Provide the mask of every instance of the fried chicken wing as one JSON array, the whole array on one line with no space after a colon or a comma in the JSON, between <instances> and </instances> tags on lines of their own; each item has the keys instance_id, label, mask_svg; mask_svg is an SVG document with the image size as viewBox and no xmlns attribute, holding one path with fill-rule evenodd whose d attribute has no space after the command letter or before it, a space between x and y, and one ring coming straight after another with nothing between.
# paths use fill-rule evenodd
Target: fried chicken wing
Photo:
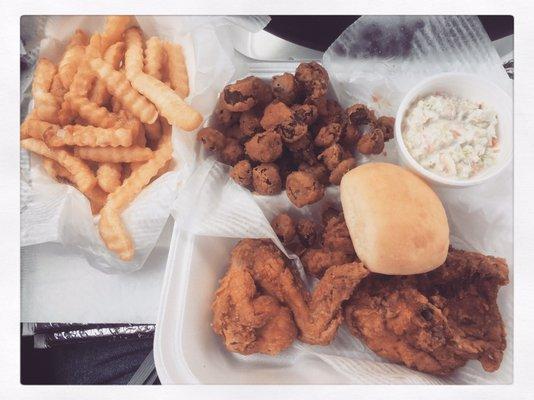
<instances>
[{"instance_id":1,"label":"fried chicken wing","mask_svg":"<svg viewBox=\"0 0 534 400\"><path fill-rule=\"evenodd\" d=\"M281 305L276 298L268 295L261 295L257 290L249 269L239 261L240 254L235 254L232 265L225 276L221 281L212 305L213 315L212 327L215 333L223 337L226 348L230 351L243 354L262 353L272 355L277 354L291 345L297 335L297 330L290 312L288 308Z\"/></svg>"},{"instance_id":2,"label":"fried chicken wing","mask_svg":"<svg viewBox=\"0 0 534 400\"><path fill-rule=\"evenodd\" d=\"M333 266L328 269L311 294L305 289L301 280L293 271L288 261L270 240L246 239L239 242L232 251L231 264L226 276L222 279L213 304L213 318L212 327L217 334L223 337L227 348L231 351L247 354L258 352L269 354L276 354L288 347L298 335L299 339L307 343L325 345L331 342L343 320L342 303L349 298L355 287L368 274L368 270L359 263L351 263Z\"/></svg>"},{"instance_id":3,"label":"fried chicken wing","mask_svg":"<svg viewBox=\"0 0 534 400\"><path fill-rule=\"evenodd\" d=\"M260 241L259 245L256 240L243 240L238 246L255 247L253 264L253 277L256 283L267 293L275 297L290 308L292 312L299 331L299 339L305 343L325 345L332 341L343 319L341 311L342 303L349 298L353 290L364 277L368 275L368 271L361 263L351 263L333 266L328 269L311 294L304 288L300 279L292 270L287 261L275 245L268 241Z\"/></svg>"},{"instance_id":4,"label":"fried chicken wing","mask_svg":"<svg viewBox=\"0 0 534 400\"><path fill-rule=\"evenodd\" d=\"M448 375L471 359L479 360L486 371L496 371L500 365L506 345L504 325L496 301L499 287L508 284L508 270L505 260L476 253L450 249L446 262L440 267L426 274L406 276L389 276L373 274L363 281L345 307L345 318L350 331L365 342L370 349L385 358L417 370L438 375Z\"/></svg>"}]
</instances>

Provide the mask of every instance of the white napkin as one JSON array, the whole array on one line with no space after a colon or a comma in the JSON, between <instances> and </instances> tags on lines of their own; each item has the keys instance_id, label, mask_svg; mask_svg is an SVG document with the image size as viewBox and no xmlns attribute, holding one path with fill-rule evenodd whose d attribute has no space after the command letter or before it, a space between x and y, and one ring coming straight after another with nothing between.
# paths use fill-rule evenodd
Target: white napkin
<instances>
[{"instance_id":1,"label":"white napkin","mask_svg":"<svg viewBox=\"0 0 534 400\"><path fill-rule=\"evenodd\" d=\"M357 102L363 102L378 110L380 114L394 115L401 97L413 83L434 73L454 70L475 72L492 80L510 91L510 85L497 56L478 19L473 17L363 17L347 29L324 55L324 62L341 105L345 107ZM283 250L282 246L269 224L269 220L278 212L290 210L295 214L316 214L320 203L296 212L284 193L273 197L255 195L239 186L228 177L228 167L208 158L202 163L184 186L174 204L172 213L181 229L199 236L208 237L214 248L227 247L228 256L233 244L224 238L270 238ZM512 382L512 348L513 289L511 284L500 291L499 303L508 334L508 344L501 367L496 373L485 373L478 362L472 361L449 377L440 378L410 370L402 366L389 363L374 354L342 328L334 342L328 346L311 346L296 342L288 354L275 357L228 355L245 364L250 363L251 374L255 365L284 365L298 362L298 358L311 354L323 360L326 368L334 368L346 383L379 384L504 384ZM512 166L498 178L476 188L457 190L438 190L449 218L453 245L507 258L512 278L513 234ZM361 158L361 163L374 159L396 162L396 155L391 142L383 155ZM197 264L190 267L208 271L218 270L221 278L225 273L228 263L228 259L211 266ZM187 302L195 315L207 315L211 301ZM385 47L380 58L373 53L377 48L365 41L373 36ZM339 198L338 188L329 188L325 201ZM190 261L189 255L179 255L175 265ZM414 35L414 41L406 41L412 27L420 27ZM315 373L319 382L322 372L316 369ZM400 51L400 56L394 56L395 45ZM204 287L213 293L215 288ZM403 29L394 29L403 25Z\"/></svg>"},{"instance_id":2,"label":"white napkin","mask_svg":"<svg viewBox=\"0 0 534 400\"><path fill-rule=\"evenodd\" d=\"M30 160L31 170L21 173L21 246L50 242L58 242L84 255L92 266L107 273L130 272L141 268L154 246L169 215L170 206L180 185L194 168L198 149L195 139L195 133L188 133L173 128L173 140L175 168L149 185L123 213L124 222L135 243L135 255L133 261L123 262L106 248L97 231L98 218L91 215L88 201L79 191L69 185L57 183L45 173L38 158L33 156ZM233 49L229 36L231 27L238 23L250 30L260 29L268 22L268 18L181 17L165 16L143 16L137 18L146 36L157 35L181 44L184 49L190 78L191 92L188 101L206 117L214 107L219 92L235 72ZM78 28L91 32L103 29L104 17L63 16L50 18L45 30L45 37L41 43L41 56L48 57L54 62L58 61L71 34Z\"/></svg>"}]
</instances>

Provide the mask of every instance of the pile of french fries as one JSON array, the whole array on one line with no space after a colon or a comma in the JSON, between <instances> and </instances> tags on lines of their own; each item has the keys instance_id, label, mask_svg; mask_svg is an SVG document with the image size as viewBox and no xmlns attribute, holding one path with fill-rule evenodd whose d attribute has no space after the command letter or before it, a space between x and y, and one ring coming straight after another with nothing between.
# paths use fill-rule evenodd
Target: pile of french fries
<instances>
[{"instance_id":1,"label":"pile of french fries","mask_svg":"<svg viewBox=\"0 0 534 400\"><path fill-rule=\"evenodd\" d=\"M156 37L145 39L133 16L108 16L103 31L89 36L79 29L73 34L58 65L45 58L39 60L35 69L32 87L34 108L21 126L21 144L23 148L42 156L44 169L55 179L72 184L89 199L93 214L100 213L99 232L107 247L124 260L132 260L134 253L134 244L121 219L122 212L152 180L169 170L172 157L171 125L186 131L195 130L202 122L202 116L183 100L189 95L189 81L184 55L180 46Z\"/></svg>"}]
</instances>

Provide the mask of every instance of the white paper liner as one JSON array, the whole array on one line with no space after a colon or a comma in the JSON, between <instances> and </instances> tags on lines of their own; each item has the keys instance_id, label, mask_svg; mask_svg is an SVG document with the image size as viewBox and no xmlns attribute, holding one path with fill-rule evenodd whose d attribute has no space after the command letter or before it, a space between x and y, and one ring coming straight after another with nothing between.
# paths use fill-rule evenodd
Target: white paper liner
<instances>
[{"instance_id":1,"label":"white paper liner","mask_svg":"<svg viewBox=\"0 0 534 400\"><path fill-rule=\"evenodd\" d=\"M379 114L394 115L401 97L413 83L435 73L453 70L475 72L492 80L509 91L511 85L477 17L363 17L346 30L324 55L324 62L341 105L345 107L356 102L364 102L379 110ZM237 185L228 176L228 168L209 157L201 163L178 196L172 212L177 224L189 233L208 238L219 255L223 247L229 255L234 242L222 238L270 238L284 251L268 222L279 212L289 210L294 214L315 215L323 202L339 198L338 188L332 186L321 203L296 211L284 193L277 196L258 196ZM298 363L298 359L310 354L323 360L326 368L332 368L340 374L346 383L375 384L510 384L512 380L513 342L513 283L500 290L499 303L507 332L508 344L500 369L493 373L486 373L477 361L472 361L447 378L436 377L387 362L370 351L342 327L333 343L328 346L310 346L296 341L290 349L275 358L260 355L244 356L232 353L227 355L244 364L238 368L248 368L253 375L255 365L283 365ZM512 165L496 179L477 187L465 189L437 189L447 211L451 232L451 244L459 248L477 251L506 258L513 281L513 169ZM362 57L351 52L362 47L369 26L375 31L387 32L388 40L402 48L401 56L396 57L393 50L382 59L368 52ZM396 34L405 35L404 31L391 29L400 24L424 26L423 32L415 33L416 41L406 44ZM211 317L210 302L188 301L188 314ZM393 140L382 155L360 158L360 162L375 160L397 162ZM226 273L228 258L213 265L191 265L206 271L219 271L220 278ZM212 334L220 347L224 346L220 338ZM321 370L316 370L317 382L321 382ZM214 294L216 287L203 287ZM210 329L206 319L204 329ZM257 383L262 383L262 377L258 376ZM186 254L182 261L190 260Z\"/></svg>"},{"instance_id":2,"label":"white paper liner","mask_svg":"<svg viewBox=\"0 0 534 400\"><path fill-rule=\"evenodd\" d=\"M75 248L83 254L92 266L108 273L131 272L141 268L156 242L168 218L171 204L181 183L194 169L198 149L195 139L195 133L188 133L173 128L173 156L175 168L150 184L123 213L124 222L135 244L135 255L133 261L125 262L106 249L97 231L98 217L92 217L87 199L74 187L56 182L45 173L38 157L32 156L30 161L31 171L24 171L25 163L21 163L21 246L50 242L57 242ZM233 50L229 36L229 30L236 23L253 31L263 28L268 21L266 17L236 17L232 19L221 17L206 17L142 16L137 19L146 36L155 35L181 44L185 53L190 80L191 94L187 100L206 117L214 107L219 92L235 73ZM88 32L101 31L104 23L104 16L63 16L51 17L45 29L45 37L41 43L41 55L57 63L70 36L78 27Z\"/></svg>"}]
</instances>

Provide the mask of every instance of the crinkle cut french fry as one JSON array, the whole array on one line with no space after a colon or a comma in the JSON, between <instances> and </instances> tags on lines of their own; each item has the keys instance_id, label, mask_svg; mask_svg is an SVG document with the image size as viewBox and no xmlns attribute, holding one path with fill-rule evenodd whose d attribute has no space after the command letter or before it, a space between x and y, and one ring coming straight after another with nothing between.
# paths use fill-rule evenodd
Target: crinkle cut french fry
<instances>
[{"instance_id":1,"label":"crinkle cut french fry","mask_svg":"<svg viewBox=\"0 0 534 400\"><path fill-rule=\"evenodd\" d=\"M84 193L94 187L97 183L96 178L87 164L82 160L74 156L67 151L62 149L50 149L43 141L32 138L28 138L21 141L22 147L30 151L55 160L72 174L73 183Z\"/></svg>"},{"instance_id":2,"label":"crinkle cut french fry","mask_svg":"<svg viewBox=\"0 0 534 400\"><path fill-rule=\"evenodd\" d=\"M132 116L128 112L124 110L119 110L118 115L120 121L117 126L122 127L131 131L133 136L133 144L142 147L146 147L146 141L144 125L136 118Z\"/></svg>"},{"instance_id":3,"label":"crinkle cut french fry","mask_svg":"<svg viewBox=\"0 0 534 400\"><path fill-rule=\"evenodd\" d=\"M67 50L68 49L75 46L85 46L89 43L89 39L85 31L84 31L80 29L77 29L71 37L67 46Z\"/></svg>"},{"instance_id":4,"label":"crinkle cut french fry","mask_svg":"<svg viewBox=\"0 0 534 400\"><path fill-rule=\"evenodd\" d=\"M76 45L67 49L59 63L58 69L58 73L60 77L62 83L65 88L69 89L75 76L79 66L83 62L83 58L85 53L85 47L80 45Z\"/></svg>"},{"instance_id":5,"label":"crinkle cut french fry","mask_svg":"<svg viewBox=\"0 0 534 400\"><path fill-rule=\"evenodd\" d=\"M167 56L167 60L168 76L172 87L183 99L189 95L189 81L185 59L182 49L180 45L168 42L165 42L164 45Z\"/></svg>"},{"instance_id":6,"label":"crinkle cut french fry","mask_svg":"<svg viewBox=\"0 0 534 400\"><path fill-rule=\"evenodd\" d=\"M93 188L83 194L88 198L90 204L93 216L94 215L98 214L105 204L107 199L108 194L101 188L97 184Z\"/></svg>"},{"instance_id":7,"label":"crinkle cut french fry","mask_svg":"<svg viewBox=\"0 0 534 400\"><path fill-rule=\"evenodd\" d=\"M54 76L50 89L50 93L54 96L58 105L61 105L63 101L64 95L65 95L67 91L63 85L60 78L59 73Z\"/></svg>"},{"instance_id":8,"label":"crinkle cut french fry","mask_svg":"<svg viewBox=\"0 0 534 400\"><path fill-rule=\"evenodd\" d=\"M82 159L98 162L110 162L115 163L126 162L147 161L153 157L153 153L151 149L137 146L132 146L127 148L123 147L112 148L108 147L97 148L95 147L74 147L74 154L78 157Z\"/></svg>"},{"instance_id":9,"label":"crinkle cut french fry","mask_svg":"<svg viewBox=\"0 0 534 400\"><path fill-rule=\"evenodd\" d=\"M112 112L114 113L118 113L122 110L122 106L119 100L114 96L112 96L110 100L110 107Z\"/></svg>"},{"instance_id":10,"label":"crinkle cut french fry","mask_svg":"<svg viewBox=\"0 0 534 400\"><path fill-rule=\"evenodd\" d=\"M43 167L45 170L52 178L57 179L58 175L55 165L57 165L55 161L46 157L43 157L42 160Z\"/></svg>"},{"instance_id":11,"label":"crinkle cut french fry","mask_svg":"<svg viewBox=\"0 0 534 400\"><path fill-rule=\"evenodd\" d=\"M170 130L163 133L158 149L154 153L154 157L133 171L129 177L125 179L122 185L109 195L106 203L101 211L101 217L99 225L99 230L102 238L109 249L117 253L121 259L127 261L132 259L134 254L134 246L130 236L126 230L121 219L121 213L133 200L167 162L172 156L172 147Z\"/></svg>"},{"instance_id":12,"label":"crinkle cut french fry","mask_svg":"<svg viewBox=\"0 0 534 400\"><path fill-rule=\"evenodd\" d=\"M117 42L109 47L104 54L104 61L108 62L114 69L118 69L121 63L124 56L125 46L124 42ZM111 97L107 90L105 82L99 78L95 84L92 90L91 97L91 101L99 105L107 104Z\"/></svg>"},{"instance_id":13,"label":"crinkle cut french fry","mask_svg":"<svg viewBox=\"0 0 534 400\"><path fill-rule=\"evenodd\" d=\"M135 18L131 16L121 15L123 16L108 16L106 19L104 29L102 36L103 42L103 46L104 50L108 48L111 45L121 40L123 33L131 26L136 24Z\"/></svg>"},{"instance_id":14,"label":"crinkle cut french fry","mask_svg":"<svg viewBox=\"0 0 534 400\"><path fill-rule=\"evenodd\" d=\"M117 163L101 163L98 168L96 173L98 184L105 192L110 193L114 192L121 184L122 168L121 164Z\"/></svg>"},{"instance_id":15,"label":"crinkle cut french fry","mask_svg":"<svg viewBox=\"0 0 534 400\"><path fill-rule=\"evenodd\" d=\"M55 124L50 123L36 119L32 112L26 119L21 126L21 138L32 138L42 140L46 135L55 134L59 128L59 126Z\"/></svg>"},{"instance_id":16,"label":"crinkle cut french fry","mask_svg":"<svg viewBox=\"0 0 534 400\"><path fill-rule=\"evenodd\" d=\"M68 125L56 130L49 130L43 134L44 141L47 145L52 147L71 146L106 147L119 147L117 146L127 147L131 146L133 141L133 136L131 131L123 128L102 128L93 126L73 125Z\"/></svg>"},{"instance_id":17,"label":"crinkle cut french fry","mask_svg":"<svg viewBox=\"0 0 534 400\"><path fill-rule=\"evenodd\" d=\"M164 65L165 61L165 49L164 51L163 43L160 38L154 36L150 38L146 41L145 55L144 66L144 72L150 75L159 80L162 80L162 69Z\"/></svg>"},{"instance_id":18,"label":"crinkle cut french fry","mask_svg":"<svg viewBox=\"0 0 534 400\"><path fill-rule=\"evenodd\" d=\"M157 119L154 123L150 124L145 124L145 128L146 134L151 143L157 143L159 139L161 136L161 125L159 119Z\"/></svg>"},{"instance_id":19,"label":"crinkle cut french fry","mask_svg":"<svg viewBox=\"0 0 534 400\"><path fill-rule=\"evenodd\" d=\"M151 102L155 104L160 113L169 121L169 123L187 131L191 131L197 128L202 122L202 117L200 113L189 105L173 90L160 81L147 74L140 73L131 82L135 89L148 98Z\"/></svg>"},{"instance_id":20,"label":"crinkle cut french fry","mask_svg":"<svg viewBox=\"0 0 534 400\"><path fill-rule=\"evenodd\" d=\"M92 212L92 214L97 214L104 205L106 201L107 197L107 193L102 190L98 185L96 185L88 190L82 193L88 198ZM48 174L55 179L62 178L74 184L72 174L62 166L55 161L49 158L43 157L43 166Z\"/></svg>"},{"instance_id":21,"label":"crinkle cut french fry","mask_svg":"<svg viewBox=\"0 0 534 400\"><path fill-rule=\"evenodd\" d=\"M126 46L125 58L124 63L126 77L130 80L137 74L143 71L143 42L142 33L140 29L136 27L132 27L127 30L124 35Z\"/></svg>"},{"instance_id":22,"label":"crinkle cut french fry","mask_svg":"<svg viewBox=\"0 0 534 400\"><path fill-rule=\"evenodd\" d=\"M40 58L36 66L32 86L32 93L35 104L36 113L40 119L49 122L54 123L58 123L58 113L60 106L57 100L50 92L53 79L57 71L57 66L49 60L45 58Z\"/></svg>"},{"instance_id":23,"label":"crinkle cut french fry","mask_svg":"<svg viewBox=\"0 0 534 400\"><path fill-rule=\"evenodd\" d=\"M66 95L66 99L77 97L87 97L92 86L93 82L96 77L89 64L90 60L101 57L102 51L102 39L100 34L92 34L89 44L85 47L83 59L79 65L68 92Z\"/></svg>"},{"instance_id":24,"label":"crinkle cut french fry","mask_svg":"<svg viewBox=\"0 0 534 400\"><path fill-rule=\"evenodd\" d=\"M105 107L99 106L91 101L86 97L81 96L79 97L72 97L68 99L68 105L78 113L80 117L81 117L91 125L97 126L103 128L108 128L116 126L121 122L115 114L109 112Z\"/></svg>"},{"instance_id":25,"label":"crinkle cut french fry","mask_svg":"<svg viewBox=\"0 0 534 400\"><path fill-rule=\"evenodd\" d=\"M91 60L90 65L100 78L105 81L108 91L113 95L117 97L126 110L139 119L144 123L153 123L158 116L158 112L155 106L133 88L127 78L122 72L114 70L111 66L100 58Z\"/></svg>"}]
</instances>

